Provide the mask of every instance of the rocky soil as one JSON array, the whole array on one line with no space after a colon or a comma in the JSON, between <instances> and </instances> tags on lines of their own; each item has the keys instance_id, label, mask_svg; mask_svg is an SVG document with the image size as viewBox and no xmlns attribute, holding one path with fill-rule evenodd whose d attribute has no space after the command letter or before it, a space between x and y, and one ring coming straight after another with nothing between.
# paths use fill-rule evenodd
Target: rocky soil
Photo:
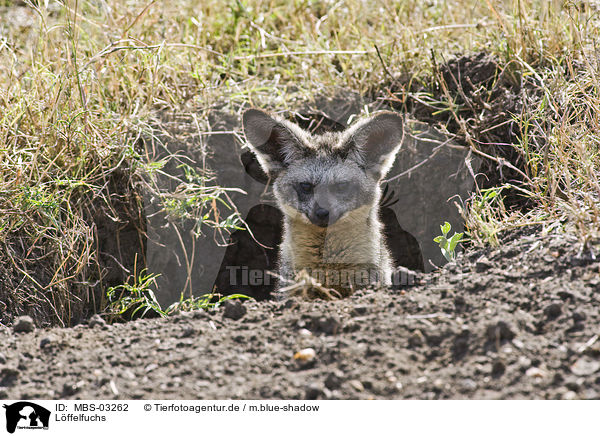
<instances>
[{"instance_id":1,"label":"rocky soil","mask_svg":"<svg viewBox=\"0 0 600 436\"><path fill-rule=\"evenodd\" d=\"M507 235L500 248L472 250L442 269L420 277L420 285L400 290L366 290L340 301L303 301L297 300L233 303L214 311L183 313L169 319L140 320L123 324L108 325L98 317L73 328L35 329L26 319L0 329L0 398L21 399L140 399L145 398L200 399L450 399L474 398L479 399L600 399L600 262L574 239L566 235L544 236L532 230Z\"/></svg>"}]
</instances>

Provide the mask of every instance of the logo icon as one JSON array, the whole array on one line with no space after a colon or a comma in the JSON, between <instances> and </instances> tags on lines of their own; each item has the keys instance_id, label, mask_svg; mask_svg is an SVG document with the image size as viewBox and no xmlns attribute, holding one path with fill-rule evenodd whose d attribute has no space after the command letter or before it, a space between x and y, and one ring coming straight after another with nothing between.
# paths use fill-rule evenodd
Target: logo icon
<instances>
[{"instance_id":1,"label":"logo icon","mask_svg":"<svg viewBox=\"0 0 600 436\"><path fill-rule=\"evenodd\" d=\"M9 433L14 433L17 427L20 429L48 429L51 412L45 408L34 403L25 401L21 401L8 405L4 405L6 417L6 428Z\"/></svg>"}]
</instances>

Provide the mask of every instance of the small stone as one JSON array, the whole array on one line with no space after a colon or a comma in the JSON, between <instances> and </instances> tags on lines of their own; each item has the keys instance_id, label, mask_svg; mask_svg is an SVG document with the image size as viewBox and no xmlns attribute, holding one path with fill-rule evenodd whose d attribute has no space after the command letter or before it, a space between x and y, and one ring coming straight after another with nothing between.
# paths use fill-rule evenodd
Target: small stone
<instances>
[{"instance_id":1,"label":"small stone","mask_svg":"<svg viewBox=\"0 0 600 436\"><path fill-rule=\"evenodd\" d=\"M470 330L467 328L463 328L460 333L456 335L453 342L452 349L453 356L455 360L459 360L463 358L467 353L469 349L470 336L471 336Z\"/></svg>"},{"instance_id":2,"label":"small stone","mask_svg":"<svg viewBox=\"0 0 600 436\"><path fill-rule=\"evenodd\" d=\"M192 316L193 315L189 312L182 312L178 311L180 312L173 312L177 314L176 315L172 315L171 320L175 323L183 322L189 320Z\"/></svg>"},{"instance_id":3,"label":"small stone","mask_svg":"<svg viewBox=\"0 0 600 436\"><path fill-rule=\"evenodd\" d=\"M454 303L455 309L457 312L461 312L465 310L467 305L465 298L461 295L458 295L454 297Z\"/></svg>"},{"instance_id":4,"label":"small stone","mask_svg":"<svg viewBox=\"0 0 600 436\"><path fill-rule=\"evenodd\" d=\"M343 332L346 333L351 333L360 330L361 326L361 323L355 320L351 319L345 323L343 328Z\"/></svg>"},{"instance_id":5,"label":"small stone","mask_svg":"<svg viewBox=\"0 0 600 436\"><path fill-rule=\"evenodd\" d=\"M490 261L485 258L482 258L475 262L475 268L476 272L481 273L486 271L493 267L493 265Z\"/></svg>"},{"instance_id":6,"label":"small stone","mask_svg":"<svg viewBox=\"0 0 600 436\"><path fill-rule=\"evenodd\" d=\"M340 331L341 323L336 317L331 316L329 317L322 317L313 320L313 330L323 333L327 335L335 335Z\"/></svg>"},{"instance_id":7,"label":"small stone","mask_svg":"<svg viewBox=\"0 0 600 436\"><path fill-rule=\"evenodd\" d=\"M106 321L99 314L95 314L89 319L88 323L88 327L91 328L98 326L101 328L105 326L106 325Z\"/></svg>"},{"instance_id":8,"label":"small stone","mask_svg":"<svg viewBox=\"0 0 600 436\"><path fill-rule=\"evenodd\" d=\"M351 314L354 317L364 315L367 313L367 307L365 306L357 306L352 309Z\"/></svg>"},{"instance_id":9,"label":"small stone","mask_svg":"<svg viewBox=\"0 0 600 436\"><path fill-rule=\"evenodd\" d=\"M491 374L494 377L499 377L504 373L506 369L506 364L500 359L496 359L492 365Z\"/></svg>"},{"instance_id":10,"label":"small stone","mask_svg":"<svg viewBox=\"0 0 600 436\"><path fill-rule=\"evenodd\" d=\"M305 328L303 328L298 331L299 336L308 337L312 336L312 332L309 330Z\"/></svg>"},{"instance_id":11,"label":"small stone","mask_svg":"<svg viewBox=\"0 0 600 436\"><path fill-rule=\"evenodd\" d=\"M580 357L571 367L571 372L578 376L585 376L592 375L600 369L600 362L596 360L593 360L587 357Z\"/></svg>"},{"instance_id":12,"label":"small stone","mask_svg":"<svg viewBox=\"0 0 600 436\"><path fill-rule=\"evenodd\" d=\"M519 356L517 363L521 368L526 370L532 366L532 360L524 356Z\"/></svg>"},{"instance_id":13,"label":"small stone","mask_svg":"<svg viewBox=\"0 0 600 436\"><path fill-rule=\"evenodd\" d=\"M369 390L373 389L374 384L372 380L366 379L365 379L361 381L361 385L362 384L364 388Z\"/></svg>"},{"instance_id":14,"label":"small stone","mask_svg":"<svg viewBox=\"0 0 600 436\"><path fill-rule=\"evenodd\" d=\"M547 374L547 372L537 367L531 367L525 372L526 376L534 378L544 378Z\"/></svg>"},{"instance_id":15,"label":"small stone","mask_svg":"<svg viewBox=\"0 0 600 436\"><path fill-rule=\"evenodd\" d=\"M389 370L385 372L385 377L388 382L393 383L397 381L397 377L395 376L393 371Z\"/></svg>"},{"instance_id":16,"label":"small stone","mask_svg":"<svg viewBox=\"0 0 600 436\"><path fill-rule=\"evenodd\" d=\"M582 331L586 328L585 327L584 323L580 321L581 322L574 322L573 325L566 331L570 333L578 331Z\"/></svg>"},{"instance_id":17,"label":"small stone","mask_svg":"<svg viewBox=\"0 0 600 436\"><path fill-rule=\"evenodd\" d=\"M577 393L573 391L570 390L563 394L562 399L565 400L575 400L577 397Z\"/></svg>"},{"instance_id":18,"label":"small stone","mask_svg":"<svg viewBox=\"0 0 600 436\"><path fill-rule=\"evenodd\" d=\"M6 356L2 353L0 353L0 364L4 364L8 361L7 360Z\"/></svg>"},{"instance_id":19,"label":"small stone","mask_svg":"<svg viewBox=\"0 0 600 436\"><path fill-rule=\"evenodd\" d=\"M572 316L574 323L579 323L585 321L587 317L585 313L580 311L576 311L574 312L573 312Z\"/></svg>"},{"instance_id":20,"label":"small stone","mask_svg":"<svg viewBox=\"0 0 600 436\"><path fill-rule=\"evenodd\" d=\"M545 262L551 264L555 262L557 260L552 255L548 254L547 254L542 257Z\"/></svg>"},{"instance_id":21,"label":"small stone","mask_svg":"<svg viewBox=\"0 0 600 436\"><path fill-rule=\"evenodd\" d=\"M350 380L348 383L353 389L359 392L363 392L365 389L363 385L359 380L353 379L354 380Z\"/></svg>"},{"instance_id":22,"label":"small stone","mask_svg":"<svg viewBox=\"0 0 600 436\"><path fill-rule=\"evenodd\" d=\"M295 361L296 360L304 362L311 361L316 358L316 351L312 348L305 348L295 353L293 357Z\"/></svg>"},{"instance_id":23,"label":"small stone","mask_svg":"<svg viewBox=\"0 0 600 436\"><path fill-rule=\"evenodd\" d=\"M306 400L315 400L321 397L325 396L323 387L319 384L315 383L312 383L305 387L305 396Z\"/></svg>"},{"instance_id":24,"label":"small stone","mask_svg":"<svg viewBox=\"0 0 600 436\"><path fill-rule=\"evenodd\" d=\"M152 363L150 364L149 364L144 368L144 372L148 373L153 371L159 368L158 364Z\"/></svg>"},{"instance_id":25,"label":"small stone","mask_svg":"<svg viewBox=\"0 0 600 436\"><path fill-rule=\"evenodd\" d=\"M564 290L559 292L558 291L558 295L563 301L570 300L572 301L576 299L575 295L573 292L569 292L569 291Z\"/></svg>"},{"instance_id":26,"label":"small stone","mask_svg":"<svg viewBox=\"0 0 600 436\"><path fill-rule=\"evenodd\" d=\"M116 396L120 395L119 394L119 391L116 384L114 380L110 380L109 385L109 387L112 393ZM166 388L163 388L161 387L162 390L166 390Z\"/></svg>"},{"instance_id":27,"label":"small stone","mask_svg":"<svg viewBox=\"0 0 600 436\"><path fill-rule=\"evenodd\" d=\"M50 347L55 341L55 340L53 337L49 336L47 337L42 338L39 345L41 349L45 349Z\"/></svg>"},{"instance_id":28,"label":"small stone","mask_svg":"<svg viewBox=\"0 0 600 436\"><path fill-rule=\"evenodd\" d=\"M423 333L418 329L414 331L413 332L409 339L409 346L414 348L422 346L424 344L425 340Z\"/></svg>"},{"instance_id":29,"label":"small stone","mask_svg":"<svg viewBox=\"0 0 600 436\"><path fill-rule=\"evenodd\" d=\"M0 386L13 386L20 375L20 371L15 368L5 368L0 369Z\"/></svg>"},{"instance_id":30,"label":"small stone","mask_svg":"<svg viewBox=\"0 0 600 436\"><path fill-rule=\"evenodd\" d=\"M543 311L545 316L549 319L554 319L558 317L562 312L562 304L560 303L555 302L546 306Z\"/></svg>"},{"instance_id":31,"label":"small stone","mask_svg":"<svg viewBox=\"0 0 600 436\"><path fill-rule=\"evenodd\" d=\"M282 307L285 309L295 309L300 306L299 305L297 301L292 297L289 297L284 303Z\"/></svg>"},{"instance_id":32,"label":"small stone","mask_svg":"<svg viewBox=\"0 0 600 436\"><path fill-rule=\"evenodd\" d=\"M554 374L552 377L552 384L557 385L559 385L564 382L564 378L562 374L558 371L554 373Z\"/></svg>"},{"instance_id":33,"label":"small stone","mask_svg":"<svg viewBox=\"0 0 600 436\"><path fill-rule=\"evenodd\" d=\"M196 334L196 330L192 327L189 326L185 327L181 333L180 332L179 338L188 338L193 336Z\"/></svg>"},{"instance_id":34,"label":"small stone","mask_svg":"<svg viewBox=\"0 0 600 436\"><path fill-rule=\"evenodd\" d=\"M68 397L78 393L85 384L85 381L82 380L74 384L66 383L63 384L63 388L62 390L61 397Z\"/></svg>"},{"instance_id":35,"label":"small stone","mask_svg":"<svg viewBox=\"0 0 600 436\"><path fill-rule=\"evenodd\" d=\"M516 348L521 349L524 347L524 343L520 340L518 339L514 339L513 338L512 343Z\"/></svg>"},{"instance_id":36,"label":"small stone","mask_svg":"<svg viewBox=\"0 0 600 436\"><path fill-rule=\"evenodd\" d=\"M27 333L35 331L35 325L33 319L29 316L21 316L16 318L13 326L13 330L15 333L20 332L25 332Z\"/></svg>"},{"instance_id":37,"label":"small stone","mask_svg":"<svg viewBox=\"0 0 600 436\"><path fill-rule=\"evenodd\" d=\"M344 374L342 371L338 370L334 370L334 371L328 374L326 378L324 383L327 388L331 390L334 390L339 388L343 382Z\"/></svg>"},{"instance_id":38,"label":"small stone","mask_svg":"<svg viewBox=\"0 0 600 436\"><path fill-rule=\"evenodd\" d=\"M477 383L472 379L468 378L461 381L460 384L464 391L473 391L477 389Z\"/></svg>"},{"instance_id":39,"label":"small stone","mask_svg":"<svg viewBox=\"0 0 600 436\"><path fill-rule=\"evenodd\" d=\"M491 374L492 370L492 363L488 362L489 363L476 364L475 367L475 374L480 374L487 375ZM489 381L489 377L484 377L484 381L487 378Z\"/></svg>"},{"instance_id":40,"label":"small stone","mask_svg":"<svg viewBox=\"0 0 600 436\"><path fill-rule=\"evenodd\" d=\"M210 317L209 313L204 310L200 309L202 310L196 310L192 312L192 318L195 319L209 319Z\"/></svg>"},{"instance_id":41,"label":"small stone","mask_svg":"<svg viewBox=\"0 0 600 436\"><path fill-rule=\"evenodd\" d=\"M445 266L444 264L444 269L451 273L457 273L458 271L458 267L456 263L457 262L448 262Z\"/></svg>"},{"instance_id":42,"label":"small stone","mask_svg":"<svg viewBox=\"0 0 600 436\"><path fill-rule=\"evenodd\" d=\"M233 320L238 320L242 318L247 312L246 308L241 301L237 300L228 300L223 303L224 311L223 315L225 318L229 318Z\"/></svg>"},{"instance_id":43,"label":"small stone","mask_svg":"<svg viewBox=\"0 0 600 436\"><path fill-rule=\"evenodd\" d=\"M564 383L564 385L566 388L578 393L585 381L582 377L575 379L571 378Z\"/></svg>"},{"instance_id":44,"label":"small stone","mask_svg":"<svg viewBox=\"0 0 600 436\"><path fill-rule=\"evenodd\" d=\"M500 320L494 323L489 324L486 330L486 335L489 341L498 341L511 340L516 336L511 327L506 321Z\"/></svg>"}]
</instances>

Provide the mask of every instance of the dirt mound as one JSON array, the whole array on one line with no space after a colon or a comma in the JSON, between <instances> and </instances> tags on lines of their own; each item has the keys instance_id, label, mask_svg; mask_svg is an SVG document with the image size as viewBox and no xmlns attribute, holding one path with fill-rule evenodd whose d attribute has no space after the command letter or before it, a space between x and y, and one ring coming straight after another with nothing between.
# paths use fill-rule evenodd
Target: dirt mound
<instances>
[{"instance_id":1,"label":"dirt mound","mask_svg":"<svg viewBox=\"0 0 600 436\"><path fill-rule=\"evenodd\" d=\"M21 398L192 398L214 399L239 398L590 398L600 399L600 343L596 327L600 321L600 263L566 235L546 236L533 232L520 232L504 238L501 248L470 251L438 272L421 276L422 284L404 291L361 291L346 300L331 302L318 301L250 302L223 311L183 313L168 320L143 320L109 326L95 320L93 329L82 325L71 329L46 329L28 333L14 333L5 327L0 333L0 339L5 346L0 357L0 397Z\"/></svg>"},{"instance_id":2,"label":"dirt mound","mask_svg":"<svg viewBox=\"0 0 600 436\"><path fill-rule=\"evenodd\" d=\"M520 173L503 162L507 162L520 171L525 171L525 159L512 144L518 144L521 134L517 118L523 110L525 97L535 98L537 91L530 86L523 85L521 75L514 65L502 65L498 59L484 51L470 55L460 55L441 63L434 58L434 73L431 77L419 78L404 74L394 78L387 86L372 91L373 95L395 109L409 113L418 120L438 127L447 134L454 135L456 141L492 157L483 159L479 168L475 168L478 186L483 189L498 186L507 182L519 185L524 180ZM522 208L532 206L518 192L506 190L505 206Z\"/></svg>"}]
</instances>

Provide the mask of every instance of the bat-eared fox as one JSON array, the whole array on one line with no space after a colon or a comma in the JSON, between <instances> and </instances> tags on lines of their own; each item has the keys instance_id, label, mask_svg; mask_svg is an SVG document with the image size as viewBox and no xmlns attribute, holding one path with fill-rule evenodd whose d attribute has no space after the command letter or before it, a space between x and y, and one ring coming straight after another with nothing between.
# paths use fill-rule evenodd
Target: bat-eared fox
<instances>
[{"instance_id":1,"label":"bat-eared fox","mask_svg":"<svg viewBox=\"0 0 600 436\"><path fill-rule=\"evenodd\" d=\"M244 133L262 168L271 180L276 201L284 216L282 241L279 250L279 289L291 282L302 269L324 286L334 289L343 296L350 295L355 289L373 284L390 285L392 276L392 261L382 233L382 226L378 213L381 194L381 181L391 167L402 142L404 133L402 116L392 112L381 112L355 123L343 132L330 132L320 135L313 135L291 122L256 109L249 109L243 115Z\"/></svg>"}]
</instances>

